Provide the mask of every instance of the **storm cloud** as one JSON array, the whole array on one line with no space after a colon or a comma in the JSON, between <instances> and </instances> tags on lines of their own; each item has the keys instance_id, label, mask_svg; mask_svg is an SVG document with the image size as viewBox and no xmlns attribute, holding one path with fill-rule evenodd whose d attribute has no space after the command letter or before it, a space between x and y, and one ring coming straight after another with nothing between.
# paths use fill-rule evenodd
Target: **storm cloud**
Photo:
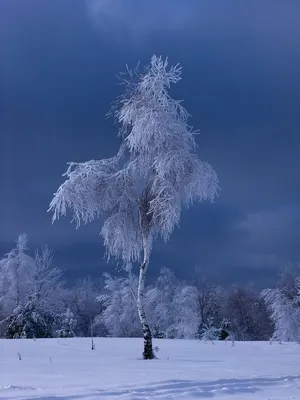
<instances>
[{"instance_id":1,"label":"storm cloud","mask_svg":"<svg viewBox=\"0 0 300 400\"><path fill-rule=\"evenodd\" d=\"M115 128L105 115L114 99L120 92L116 76L126 65L135 66L137 62L146 63L153 53L169 56L171 64L179 62L183 65L183 81L171 92L174 96L185 100L185 105L192 116L191 124L201 132L197 138L199 157L212 164L218 173L222 190L220 197L214 204L201 204L184 213L180 229L175 231L169 244L157 243L153 256L153 275L164 264L185 277L196 263L206 266L220 280L233 282L239 280L255 280L258 284L276 273L276 269L288 262L300 261L299 238L299 172L300 86L298 77L300 68L300 27L298 21L300 6L298 2L187 1L87 0L44 1L36 0L1 0L0 5L0 175L1 186L0 207L0 251L7 251L19 232L28 232L33 245L47 243L55 249L58 263L67 268L69 277L76 277L87 273L98 275L115 265L107 266L103 256L99 221L78 230L65 219L52 226L47 209L53 193L61 182L67 161L79 161L112 156L119 145Z\"/></svg>"}]
</instances>

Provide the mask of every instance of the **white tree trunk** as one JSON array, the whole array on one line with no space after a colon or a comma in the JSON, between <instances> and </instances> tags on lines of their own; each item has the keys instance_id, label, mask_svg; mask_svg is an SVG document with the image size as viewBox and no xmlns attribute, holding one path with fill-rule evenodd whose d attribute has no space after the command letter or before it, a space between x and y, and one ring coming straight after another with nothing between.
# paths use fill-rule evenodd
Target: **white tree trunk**
<instances>
[{"instance_id":1,"label":"white tree trunk","mask_svg":"<svg viewBox=\"0 0 300 400\"><path fill-rule=\"evenodd\" d=\"M145 280L149 262L149 247L148 240L144 240L144 258L142 264L140 265L140 269L138 287L137 307L140 320L142 325L144 340L144 346L143 359L153 359L154 355L152 345L152 336L150 327L148 323L145 311L145 304L144 300L145 296Z\"/></svg>"}]
</instances>

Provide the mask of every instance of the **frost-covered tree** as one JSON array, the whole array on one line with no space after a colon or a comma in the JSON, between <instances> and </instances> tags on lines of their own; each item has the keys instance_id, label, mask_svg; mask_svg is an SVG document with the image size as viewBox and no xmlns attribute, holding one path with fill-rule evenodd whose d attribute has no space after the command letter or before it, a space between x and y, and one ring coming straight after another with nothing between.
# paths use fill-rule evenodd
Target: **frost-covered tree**
<instances>
[{"instance_id":1,"label":"frost-covered tree","mask_svg":"<svg viewBox=\"0 0 300 400\"><path fill-rule=\"evenodd\" d=\"M16 247L7 254L0 262L0 302L3 308L4 312L8 315L12 314L13 310L19 306L25 306L28 300L28 296L32 289L32 285L35 267L34 259L28 255L28 239L26 234L21 234L17 240Z\"/></svg>"},{"instance_id":2,"label":"frost-covered tree","mask_svg":"<svg viewBox=\"0 0 300 400\"><path fill-rule=\"evenodd\" d=\"M168 328L167 333L167 337L172 338L187 339L191 339L195 338L197 331L199 323L199 317L197 313L196 301L194 288L192 286L182 283L177 289L174 299L174 321L172 325Z\"/></svg>"},{"instance_id":3,"label":"frost-covered tree","mask_svg":"<svg viewBox=\"0 0 300 400\"><path fill-rule=\"evenodd\" d=\"M169 338L194 338L199 324L199 316L197 312L197 298L195 288L185 282L180 282L169 268L163 267L160 272L160 275L152 288L148 288L146 297L147 307L147 311L150 316L149 320L151 325L154 329L155 334Z\"/></svg>"},{"instance_id":4,"label":"frost-covered tree","mask_svg":"<svg viewBox=\"0 0 300 400\"><path fill-rule=\"evenodd\" d=\"M74 319L74 315L68 307L67 311L60 316L60 327L61 328L56 331L57 336L61 338L68 338L75 337L75 332L74 332L76 325L77 322L75 318Z\"/></svg>"},{"instance_id":5,"label":"frost-covered tree","mask_svg":"<svg viewBox=\"0 0 300 400\"><path fill-rule=\"evenodd\" d=\"M219 313L221 298L220 300L220 290L210 283L207 278L205 272L199 269L195 269L192 282L188 284L185 282L179 282L172 271L167 268L163 268L159 277L154 287L147 291L147 310L150 316L150 322L160 334L164 333L165 336L171 338L194 338L199 336L212 318L217 327L222 320Z\"/></svg>"},{"instance_id":6,"label":"frost-covered tree","mask_svg":"<svg viewBox=\"0 0 300 400\"><path fill-rule=\"evenodd\" d=\"M167 336L167 332L174 323L176 319L176 315L178 311L176 306L175 299L176 293L179 287L179 283L173 272L169 268L163 267L160 272L160 274L154 286L147 291L146 300L146 308L149 315L150 316L149 321L155 332L155 336Z\"/></svg>"},{"instance_id":7,"label":"frost-covered tree","mask_svg":"<svg viewBox=\"0 0 300 400\"><path fill-rule=\"evenodd\" d=\"M151 330L146 316L144 297L145 282L153 241L158 237L168 240L175 227L179 224L182 209L191 205L194 201L213 200L218 193L218 180L215 172L209 164L200 160L196 153L195 133L187 121L189 116L181 102L170 98L169 91L171 84L176 83L181 79L181 68L178 64L169 68L168 61L154 55L149 65L141 71L130 71L122 80L126 90L118 100L112 112L120 126L121 148L115 157L98 161L93 160L82 163L71 163L65 175L67 180L59 187L50 205L50 210L54 211L53 220L57 219L70 209L77 226L82 222L86 223L102 215L104 222L101 232L108 255L120 260L125 264L140 262L140 268L137 301L137 308L144 335L144 347L143 358L148 359L154 358Z\"/></svg>"},{"instance_id":8,"label":"frost-covered tree","mask_svg":"<svg viewBox=\"0 0 300 400\"><path fill-rule=\"evenodd\" d=\"M5 256L0 262L0 302L2 310L2 318L4 329L4 335L11 337L18 337L22 334L23 337L47 337L52 334L51 328L55 321L55 314L62 312L64 305L64 291L61 284L61 271L53 266L53 258L52 253L47 246L43 247L40 251L36 251L34 255L30 255L27 244L28 240L26 235L20 235L18 239L16 247Z\"/></svg>"},{"instance_id":9,"label":"frost-covered tree","mask_svg":"<svg viewBox=\"0 0 300 400\"><path fill-rule=\"evenodd\" d=\"M270 311L272 320L274 327L273 339L280 341L291 341L300 342L300 277L295 277L287 270L285 270L282 275L278 287L263 290L261 296Z\"/></svg>"},{"instance_id":10,"label":"frost-covered tree","mask_svg":"<svg viewBox=\"0 0 300 400\"><path fill-rule=\"evenodd\" d=\"M212 284L209 280L206 270L199 267L195 267L193 275L192 286L196 302L196 307L197 313L199 317L199 323L198 330L199 334L205 326L205 328L212 325L212 320L217 326L221 321L220 313L220 309L222 298L222 293L221 289Z\"/></svg>"},{"instance_id":11,"label":"frost-covered tree","mask_svg":"<svg viewBox=\"0 0 300 400\"><path fill-rule=\"evenodd\" d=\"M231 323L231 328L233 332L234 336L236 340L252 340L253 330L255 325L254 320L254 309L253 307L255 300L252 293L251 293L241 286L233 286L228 293L225 302L226 311L225 309L225 315Z\"/></svg>"},{"instance_id":12,"label":"frost-covered tree","mask_svg":"<svg viewBox=\"0 0 300 400\"><path fill-rule=\"evenodd\" d=\"M89 276L88 278L81 279L76 283L75 287L71 290L69 298L70 307L74 314L77 321L76 328L76 332L78 336L91 336L91 324L93 323L96 316L102 312L101 305L97 300L98 292L96 286ZM98 331L99 334L99 328Z\"/></svg>"},{"instance_id":13,"label":"frost-covered tree","mask_svg":"<svg viewBox=\"0 0 300 400\"><path fill-rule=\"evenodd\" d=\"M259 340L267 340L271 333L271 326L268 313L264 304L259 295L254 292L250 287L233 286L226 295L223 306L223 314L230 322L230 330L236 341L237 340L248 340L252 341Z\"/></svg>"},{"instance_id":14,"label":"frost-covered tree","mask_svg":"<svg viewBox=\"0 0 300 400\"><path fill-rule=\"evenodd\" d=\"M290 300L294 300L299 294L298 277L297 273L298 271L290 264L288 264L281 269L279 275L279 280L277 286L286 298Z\"/></svg>"},{"instance_id":15,"label":"frost-covered tree","mask_svg":"<svg viewBox=\"0 0 300 400\"><path fill-rule=\"evenodd\" d=\"M110 336L117 337L136 337L140 336L142 332L138 317L136 310L137 282L136 277L129 273L127 277L114 277L107 273L103 275L105 276L104 286L104 291L98 298L99 302L101 302L104 308L98 319L98 323L103 323L105 326Z\"/></svg>"},{"instance_id":16,"label":"frost-covered tree","mask_svg":"<svg viewBox=\"0 0 300 400\"><path fill-rule=\"evenodd\" d=\"M32 291L40 308L54 312L58 314L62 313L65 308L66 294L62 284L62 271L58 268L54 266L53 251L46 246L45 246L35 252L34 261L34 271L32 285Z\"/></svg>"}]
</instances>

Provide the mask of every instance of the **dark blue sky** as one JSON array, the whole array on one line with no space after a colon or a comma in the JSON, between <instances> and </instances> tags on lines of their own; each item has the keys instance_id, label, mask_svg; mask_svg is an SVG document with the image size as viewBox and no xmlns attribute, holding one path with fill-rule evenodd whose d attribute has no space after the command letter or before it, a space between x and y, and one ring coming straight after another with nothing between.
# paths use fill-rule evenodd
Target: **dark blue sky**
<instances>
[{"instance_id":1,"label":"dark blue sky","mask_svg":"<svg viewBox=\"0 0 300 400\"><path fill-rule=\"evenodd\" d=\"M299 158L300 102L300 3L296 1L264 1L254 0L250 2L198 0L0 0L0 253L7 251L19 232L28 232L32 245L47 243L55 250L58 263L68 270L68 277L89 274L99 275L110 268L104 261L99 222L78 230L65 219L51 226L51 216L46 212L53 193L61 182L68 161L80 161L111 156L116 152L118 144L115 128L105 115L120 89L116 84L116 73L125 69L125 64L136 65L137 61L147 63L153 53L169 57L171 63L181 62L183 68L183 80L174 90L174 97L185 99L185 106L192 115L191 124L202 133L197 139L200 157L211 164L218 173L222 190L220 198L213 204L197 205L183 215L181 226L174 234L168 244L157 243L153 256L152 272L156 273L163 264L186 276L195 263L201 264L225 282L253 280L262 286L285 263L300 260Z\"/></svg>"}]
</instances>

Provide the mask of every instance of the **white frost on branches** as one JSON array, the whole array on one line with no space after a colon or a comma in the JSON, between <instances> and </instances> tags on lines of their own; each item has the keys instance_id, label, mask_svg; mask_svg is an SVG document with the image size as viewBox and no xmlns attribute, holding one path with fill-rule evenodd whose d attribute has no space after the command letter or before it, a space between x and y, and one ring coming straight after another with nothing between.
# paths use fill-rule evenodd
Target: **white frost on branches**
<instances>
[{"instance_id":1,"label":"white frost on branches","mask_svg":"<svg viewBox=\"0 0 300 400\"><path fill-rule=\"evenodd\" d=\"M105 308L95 323L104 323L109 335L115 337L128 337L141 336L142 331L136 310L137 284L138 286L137 278L129 273L127 277L114 277L107 273L105 273L104 291L97 299Z\"/></svg>"},{"instance_id":2,"label":"white frost on branches","mask_svg":"<svg viewBox=\"0 0 300 400\"><path fill-rule=\"evenodd\" d=\"M61 271L57 268L53 266L53 256L51 251L46 245L39 251L35 252L34 257L29 253L27 236L24 234L18 237L16 247L7 254L0 261L0 320L6 330L6 337L19 337L19 335L30 337L41 335L37 337L50 337L55 315L62 310L64 301L64 292L61 281Z\"/></svg>"},{"instance_id":3,"label":"white frost on branches","mask_svg":"<svg viewBox=\"0 0 300 400\"><path fill-rule=\"evenodd\" d=\"M271 312L271 318L274 324L274 330L273 339L280 341L292 341L300 343L300 279L296 278L294 282L293 292L288 292L286 287L279 287L272 289L265 289L262 293L262 297Z\"/></svg>"},{"instance_id":4,"label":"white frost on branches","mask_svg":"<svg viewBox=\"0 0 300 400\"><path fill-rule=\"evenodd\" d=\"M165 241L169 238L175 226L179 224L182 208L187 207L195 201L209 200L213 201L218 191L218 180L215 172L210 165L200 160L197 155L193 129L187 123L189 115L179 100L173 100L168 92L172 83L177 83L181 78L181 69L179 65L168 67L168 61L154 55L149 66L142 71L129 71L122 79L126 91L119 99L112 113L121 127L119 132L123 142L118 153L115 157L98 161L94 160L82 163L71 163L65 175L67 180L59 187L48 209L54 212L53 221L66 214L68 208L73 214L73 219L79 227L81 222L86 223L100 216L104 217L104 223L101 231L108 257L112 256L127 263L141 260L143 250L150 250L153 237L161 236Z\"/></svg>"},{"instance_id":5,"label":"white frost on branches","mask_svg":"<svg viewBox=\"0 0 300 400\"><path fill-rule=\"evenodd\" d=\"M11 313L15 308L27 301L27 295L32 289L33 275L35 267L34 259L27 254L28 246L28 239L26 234L21 234L18 238L15 248L8 253L4 258L0 260L0 302L3 307Z\"/></svg>"}]
</instances>

